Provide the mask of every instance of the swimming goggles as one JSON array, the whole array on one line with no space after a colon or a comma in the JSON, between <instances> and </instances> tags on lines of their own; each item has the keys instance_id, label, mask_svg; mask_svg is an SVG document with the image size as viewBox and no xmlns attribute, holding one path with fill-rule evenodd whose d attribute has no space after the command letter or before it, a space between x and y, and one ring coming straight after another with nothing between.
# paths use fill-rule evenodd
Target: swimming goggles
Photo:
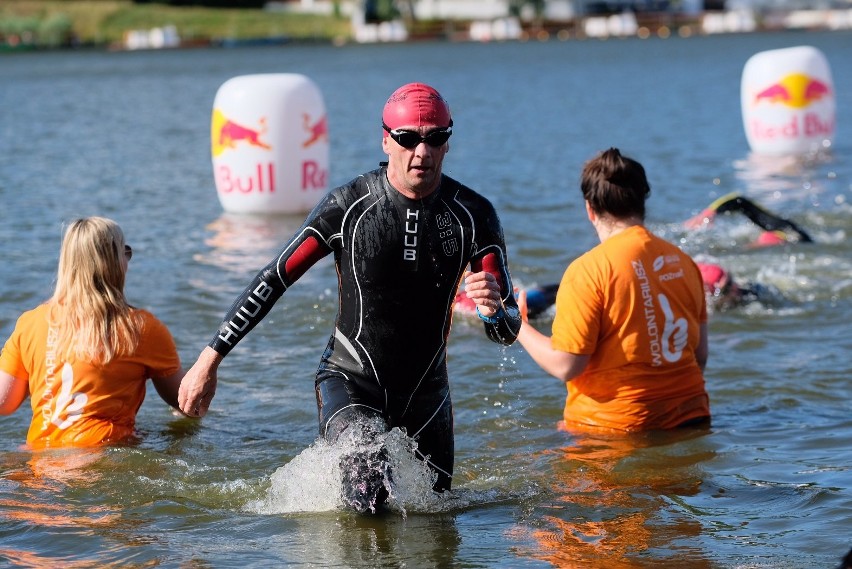
<instances>
[{"instance_id":1,"label":"swimming goggles","mask_svg":"<svg viewBox=\"0 0 852 569\"><path fill-rule=\"evenodd\" d=\"M383 122L382 126L385 131L389 133L389 136L401 146L407 149L413 149L423 142L432 147L437 148L446 143L452 134L452 122L448 127L430 130L424 137L417 132L409 130L396 129L392 129Z\"/></svg>"}]
</instances>

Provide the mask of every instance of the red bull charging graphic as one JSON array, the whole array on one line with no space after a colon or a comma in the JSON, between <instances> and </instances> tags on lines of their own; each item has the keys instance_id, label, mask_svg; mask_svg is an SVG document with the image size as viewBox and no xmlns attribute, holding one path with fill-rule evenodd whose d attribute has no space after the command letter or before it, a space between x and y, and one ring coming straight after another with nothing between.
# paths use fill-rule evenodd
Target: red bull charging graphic
<instances>
[{"instance_id":1,"label":"red bull charging graphic","mask_svg":"<svg viewBox=\"0 0 852 569\"><path fill-rule=\"evenodd\" d=\"M777 154L793 154L817 151L830 147L835 129L835 115L834 90L828 65L821 53L807 46L758 53L747 62L743 75L742 94L743 119L747 137L753 150L760 153Z\"/></svg>"},{"instance_id":2,"label":"red bull charging graphic","mask_svg":"<svg viewBox=\"0 0 852 569\"><path fill-rule=\"evenodd\" d=\"M229 119L219 109L214 109L211 124L211 132L212 152L213 156L220 156L225 150L236 148L238 143L245 143L265 149L270 150L271 146L261 140L267 129L265 117L259 118L259 127L254 129L239 124Z\"/></svg>"},{"instance_id":3,"label":"red bull charging graphic","mask_svg":"<svg viewBox=\"0 0 852 569\"><path fill-rule=\"evenodd\" d=\"M242 145L252 146L265 150L272 150L272 146L261 139L266 133L266 118L260 118L258 128L253 129L240 124L228 118L218 109L214 109L211 124L211 151L214 158L221 156L226 151L235 150ZM270 161L258 161L254 166L254 171L243 171L238 175L234 173L231 164L222 164L217 167L215 172L218 191L225 193L236 192L244 193L259 192L275 192L274 162Z\"/></svg>"},{"instance_id":4,"label":"red bull charging graphic","mask_svg":"<svg viewBox=\"0 0 852 569\"><path fill-rule=\"evenodd\" d=\"M304 119L303 124L305 130L308 134L308 138L303 142L302 146L306 148L322 140L328 143L328 136L327 119L325 115L315 122L312 122L309 114L306 113L302 115Z\"/></svg>"},{"instance_id":5,"label":"red bull charging graphic","mask_svg":"<svg viewBox=\"0 0 852 569\"><path fill-rule=\"evenodd\" d=\"M772 104L782 104L794 108L803 108L831 94L831 90L826 84L803 73L793 73L782 78L776 83L758 92L755 98L757 104L764 102Z\"/></svg>"}]
</instances>

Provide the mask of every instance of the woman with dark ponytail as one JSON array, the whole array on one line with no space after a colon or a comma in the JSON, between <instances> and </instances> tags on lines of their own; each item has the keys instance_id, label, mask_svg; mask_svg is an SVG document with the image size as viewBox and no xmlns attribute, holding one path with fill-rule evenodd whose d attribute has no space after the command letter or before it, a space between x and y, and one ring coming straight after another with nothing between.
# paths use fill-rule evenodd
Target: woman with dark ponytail
<instances>
[{"instance_id":1,"label":"woman with dark ponytail","mask_svg":"<svg viewBox=\"0 0 852 569\"><path fill-rule=\"evenodd\" d=\"M692 259L675 245L652 234L645 226L645 202L651 192L643 166L612 147L585 164L580 185L588 218L602 242L572 262L565 272L558 290L551 338L539 332L527 321L524 293L518 296L524 322L517 338L532 357L547 373L566 383L568 393L563 415L566 426L623 431L640 431L709 424L710 410L703 374L708 355L707 308L700 271Z\"/></svg>"}]
</instances>

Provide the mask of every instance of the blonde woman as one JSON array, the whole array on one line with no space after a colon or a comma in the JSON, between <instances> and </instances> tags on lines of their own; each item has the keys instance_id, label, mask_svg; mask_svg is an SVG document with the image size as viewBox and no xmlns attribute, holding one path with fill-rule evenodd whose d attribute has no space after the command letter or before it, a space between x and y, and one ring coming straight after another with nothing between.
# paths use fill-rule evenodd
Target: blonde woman
<instances>
[{"instance_id":1,"label":"blonde woman","mask_svg":"<svg viewBox=\"0 0 852 569\"><path fill-rule=\"evenodd\" d=\"M177 409L177 395L183 372L174 341L167 327L149 312L129 306L124 294L125 277L132 254L121 229L114 221L99 216L75 220L67 227L61 248L55 292L48 302L22 314L0 354L0 415L13 413L29 394L33 414L27 438L27 444L34 448L98 445L126 441L133 438L136 415L145 397L147 379L152 379L159 394L166 403Z\"/></svg>"}]
</instances>

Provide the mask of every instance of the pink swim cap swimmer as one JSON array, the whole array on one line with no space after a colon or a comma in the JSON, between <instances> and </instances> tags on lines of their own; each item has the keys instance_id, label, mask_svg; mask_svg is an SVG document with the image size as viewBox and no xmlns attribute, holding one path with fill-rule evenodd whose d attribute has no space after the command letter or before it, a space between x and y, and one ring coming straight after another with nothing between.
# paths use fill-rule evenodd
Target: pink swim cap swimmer
<instances>
[{"instance_id":1,"label":"pink swim cap swimmer","mask_svg":"<svg viewBox=\"0 0 852 569\"><path fill-rule=\"evenodd\" d=\"M763 231L755 241L753 245L757 247L764 247L782 245L787 242L786 236L781 231Z\"/></svg>"},{"instance_id":2,"label":"pink swim cap swimmer","mask_svg":"<svg viewBox=\"0 0 852 569\"><path fill-rule=\"evenodd\" d=\"M722 267L716 264L702 263L696 263L700 271L705 288L711 293L714 293L717 288L721 290L728 280L728 274Z\"/></svg>"},{"instance_id":3,"label":"pink swim cap swimmer","mask_svg":"<svg viewBox=\"0 0 852 569\"><path fill-rule=\"evenodd\" d=\"M422 83L409 83L396 90L388 99L384 107L382 117L384 124L391 129L395 129L403 127L418 127L425 126L448 127L452 122L450 110L448 104L434 88Z\"/></svg>"}]
</instances>

